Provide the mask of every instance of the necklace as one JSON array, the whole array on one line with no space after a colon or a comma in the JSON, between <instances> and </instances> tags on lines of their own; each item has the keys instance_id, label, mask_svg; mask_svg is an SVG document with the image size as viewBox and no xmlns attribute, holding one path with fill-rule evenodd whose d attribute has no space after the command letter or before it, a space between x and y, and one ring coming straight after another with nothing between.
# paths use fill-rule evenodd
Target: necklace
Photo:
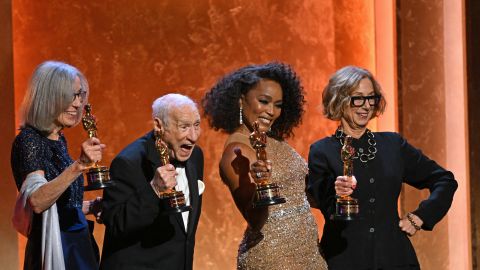
<instances>
[{"instance_id":1,"label":"necklace","mask_svg":"<svg viewBox=\"0 0 480 270\"><path fill-rule=\"evenodd\" d=\"M374 138L374 134L368 129L366 129L366 132L368 139L367 141L369 145L368 149L368 153L365 153L361 147L359 151L355 151L355 156L352 158L357 159L358 159L363 163L365 163L369 161L374 159L377 152L376 143L375 139ZM335 132L335 136L339 141L342 146L343 146L344 142L345 134L341 128L339 126Z\"/></svg>"}]
</instances>

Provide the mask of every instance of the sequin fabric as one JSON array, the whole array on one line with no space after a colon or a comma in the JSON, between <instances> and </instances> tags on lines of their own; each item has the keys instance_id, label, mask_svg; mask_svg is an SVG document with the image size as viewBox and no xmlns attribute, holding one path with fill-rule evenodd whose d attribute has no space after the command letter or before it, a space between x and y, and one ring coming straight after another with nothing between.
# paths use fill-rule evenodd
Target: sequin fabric
<instances>
[{"instance_id":1,"label":"sequin fabric","mask_svg":"<svg viewBox=\"0 0 480 270\"><path fill-rule=\"evenodd\" d=\"M237 269L328 269L325 261L321 255L318 240L317 226L309 206L305 193L305 179L308 169L305 160L292 148L286 143L267 138L267 158L272 161L272 181L282 186L281 195L287 199L286 203L268 207L269 214L266 223L259 232L247 227L242 241L239 247Z\"/></svg>"},{"instance_id":2,"label":"sequin fabric","mask_svg":"<svg viewBox=\"0 0 480 270\"><path fill-rule=\"evenodd\" d=\"M19 190L26 176L33 171L43 170L45 174L45 178L50 181L56 177L73 162L67 151L67 144L65 138L62 133L59 140L51 140L44 136L37 130L29 126L27 126L20 132L13 142L11 160L11 165L16 184ZM56 202L58 207L70 209L82 207L84 187L83 186L83 176L79 176L65 191Z\"/></svg>"}]
</instances>

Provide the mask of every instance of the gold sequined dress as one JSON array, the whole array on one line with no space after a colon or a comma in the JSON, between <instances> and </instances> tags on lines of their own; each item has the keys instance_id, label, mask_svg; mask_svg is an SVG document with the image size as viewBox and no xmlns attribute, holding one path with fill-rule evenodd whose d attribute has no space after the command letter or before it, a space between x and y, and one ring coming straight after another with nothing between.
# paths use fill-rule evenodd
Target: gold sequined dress
<instances>
[{"instance_id":1,"label":"gold sequined dress","mask_svg":"<svg viewBox=\"0 0 480 270\"><path fill-rule=\"evenodd\" d=\"M305 194L305 179L308 169L305 160L292 148L287 143L268 138L266 151L268 159L272 161L272 181L282 186L281 195L286 198L286 203L268 207L269 214L266 222L259 232L247 227L238 250L237 269L243 269L327 269L326 263L320 253L318 238L317 226L313 216L310 211L310 207ZM248 143L235 134L228 139L229 143L236 141L244 143Z\"/></svg>"}]
</instances>

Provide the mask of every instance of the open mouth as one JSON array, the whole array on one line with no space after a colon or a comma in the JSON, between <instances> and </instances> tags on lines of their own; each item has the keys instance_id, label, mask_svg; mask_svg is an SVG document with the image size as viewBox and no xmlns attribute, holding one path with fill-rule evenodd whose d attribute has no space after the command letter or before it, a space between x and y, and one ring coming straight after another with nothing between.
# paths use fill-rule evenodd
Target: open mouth
<instances>
[{"instance_id":1,"label":"open mouth","mask_svg":"<svg viewBox=\"0 0 480 270\"><path fill-rule=\"evenodd\" d=\"M189 151L193 149L194 145L195 144L183 144L180 146L182 150L187 151Z\"/></svg>"}]
</instances>

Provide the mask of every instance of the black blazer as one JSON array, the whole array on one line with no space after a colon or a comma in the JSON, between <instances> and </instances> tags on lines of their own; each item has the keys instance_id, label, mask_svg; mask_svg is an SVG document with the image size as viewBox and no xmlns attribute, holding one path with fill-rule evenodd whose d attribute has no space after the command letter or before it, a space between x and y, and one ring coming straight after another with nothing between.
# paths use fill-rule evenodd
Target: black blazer
<instances>
[{"instance_id":1,"label":"black blazer","mask_svg":"<svg viewBox=\"0 0 480 270\"><path fill-rule=\"evenodd\" d=\"M398 200L403 182L419 189L429 189L431 195L419 204L418 209L405 209L418 215L423 221L422 229L432 230L434 226L447 212L451 204L457 184L452 173L444 169L424 155L396 133L374 132L377 151L375 158L365 163L355 158L352 171L359 183L351 196L359 200L361 219L357 221L341 222L331 220L331 216L335 213L335 195L334 182L337 176L343 175L343 163L340 156L341 145L338 139L333 136L325 138L311 145L308 162L309 166L308 189L325 218L325 222L321 245L330 269L418 269L419 267L415 252L407 235L399 229ZM368 153L367 135L365 133L361 138L352 140L356 151L362 150Z\"/></svg>"},{"instance_id":2,"label":"black blazer","mask_svg":"<svg viewBox=\"0 0 480 270\"><path fill-rule=\"evenodd\" d=\"M125 148L112 162L110 169L111 178L117 185L104 190L102 217L106 228L103 250L100 269L174 269L179 270L192 269L195 240L195 235L201 211L202 199L199 195L197 180L203 180L203 154L200 148L195 147L191 156L186 162L185 167L189 185L191 210L189 216L187 232L186 232L181 214L167 215L162 214L158 198L149 183L153 177L156 169L160 164L160 158L154 144L153 132L150 132Z\"/></svg>"}]
</instances>

